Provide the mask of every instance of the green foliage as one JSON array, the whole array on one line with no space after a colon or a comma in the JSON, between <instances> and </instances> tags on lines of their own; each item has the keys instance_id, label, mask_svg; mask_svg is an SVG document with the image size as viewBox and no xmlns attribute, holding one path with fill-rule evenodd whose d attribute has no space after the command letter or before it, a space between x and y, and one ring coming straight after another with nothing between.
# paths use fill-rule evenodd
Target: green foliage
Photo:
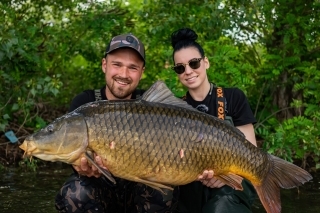
<instances>
[{"instance_id":1,"label":"green foliage","mask_svg":"<svg viewBox=\"0 0 320 213\"><path fill-rule=\"evenodd\" d=\"M255 86L254 75L257 71L255 67L245 58L249 53L244 52L240 54L239 48L233 44L233 41L229 38L221 37L220 39L214 42L207 42L205 46L209 46L208 56L210 63L210 69L207 70L207 72L209 79L217 84L217 85L225 87L237 87L241 89L246 93L248 88Z\"/></svg>"},{"instance_id":2,"label":"green foliage","mask_svg":"<svg viewBox=\"0 0 320 213\"><path fill-rule=\"evenodd\" d=\"M46 0L32 1L25 0L13 4L9 1L0 3L0 23L0 66L0 131L5 131L11 121L22 126L38 127L39 122L34 119L39 118L38 113L44 105L63 105L68 103L75 94L85 89L99 87L104 84L100 67L101 60L105 46L105 40L109 40L111 36L117 34L125 28L127 19L123 15L126 10L121 8L119 3L111 2L98 3L93 1L89 3L83 0L69 1L60 0L48 4Z\"/></svg>"},{"instance_id":3,"label":"green foliage","mask_svg":"<svg viewBox=\"0 0 320 213\"><path fill-rule=\"evenodd\" d=\"M1 163L0 166L0 172L2 172L6 170L6 166L5 168Z\"/></svg>"},{"instance_id":4,"label":"green foliage","mask_svg":"<svg viewBox=\"0 0 320 213\"><path fill-rule=\"evenodd\" d=\"M9 120L15 120L19 124L33 127L33 121L35 117L37 117L38 113L42 106L43 99L47 96L56 96L62 84L58 76L48 77L35 77L24 82L24 80L17 80L0 70L0 78L4 79L3 84L0 85L1 91L1 98L0 100L3 105L0 111L3 115L0 119L0 131L5 131L6 126Z\"/></svg>"},{"instance_id":5,"label":"green foliage","mask_svg":"<svg viewBox=\"0 0 320 213\"><path fill-rule=\"evenodd\" d=\"M157 76L159 80L163 80L171 91L178 97L182 97L186 94L186 90L180 82L177 76L171 68L167 68L160 71Z\"/></svg>"},{"instance_id":6,"label":"green foliage","mask_svg":"<svg viewBox=\"0 0 320 213\"><path fill-rule=\"evenodd\" d=\"M31 159L25 158L23 160L19 162L19 167L22 169L29 171L33 171L33 172L37 171L38 166L39 162L39 160L34 158L29 158Z\"/></svg>"},{"instance_id":7,"label":"green foliage","mask_svg":"<svg viewBox=\"0 0 320 213\"><path fill-rule=\"evenodd\" d=\"M320 2L316 0L306 1L302 0L250 1L234 0L228 1L186 0L142 1L135 0L123 1L89 1L79 0L71 1L59 0L54 2L29 0L23 0L16 3L9 1L1 1L0 9L0 50L0 132L11 128L10 124L37 129L47 124L39 113L45 105L67 105L75 94L89 88L96 89L105 84L101 67L101 60L106 46L111 37L117 34L131 32L135 34L144 42L146 49L146 69L139 86L146 89L156 80L162 79L179 98L187 92L180 83L176 75L170 68L173 64L172 57L172 49L169 38L172 32L183 27L190 27L199 34L198 42L203 46L211 65L207 71L210 81L225 87L238 87L246 93L258 122L255 126L257 136L263 140L265 150L289 160L300 159L304 162L307 157L311 157L320 166L319 140L320 66L319 58L320 54Z\"/></svg>"},{"instance_id":8,"label":"green foliage","mask_svg":"<svg viewBox=\"0 0 320 213\"><path fill-rule=\"evenodd\" d=\"M294 117L285 121L275 128L275 132L267 135L265 142L264 147L268 152L272 154L277 155L289 161L293 162L293 159L303 159L303 166L305 166L307 157L313 157L316 162L316 167L320 166L319 160L320 152L319 119L319 112L317 112L314 119L311 120L303 116Z\"/></svg>"}]
</instances>

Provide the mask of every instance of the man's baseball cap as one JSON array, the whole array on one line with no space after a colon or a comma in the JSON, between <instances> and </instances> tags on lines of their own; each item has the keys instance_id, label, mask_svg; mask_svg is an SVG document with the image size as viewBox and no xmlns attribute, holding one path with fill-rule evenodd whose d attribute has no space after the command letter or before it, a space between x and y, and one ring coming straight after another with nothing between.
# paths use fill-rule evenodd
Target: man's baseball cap
<instances>
[{"instance_id":1,"label":"man's baseball cap","mask_svg":"<svg viewBox=\"0 0 320 213\"><path fill-rule=\"evenodd\" d=\"M142 58L145 63L145 51L143 43L135 36L131 33L127 33L129 34L124 34L113 37L110 42L106 49L105 56L109 53L115 50L120 48L127 47L131 48L137 51Z\"/></svg>"}]
</instances>

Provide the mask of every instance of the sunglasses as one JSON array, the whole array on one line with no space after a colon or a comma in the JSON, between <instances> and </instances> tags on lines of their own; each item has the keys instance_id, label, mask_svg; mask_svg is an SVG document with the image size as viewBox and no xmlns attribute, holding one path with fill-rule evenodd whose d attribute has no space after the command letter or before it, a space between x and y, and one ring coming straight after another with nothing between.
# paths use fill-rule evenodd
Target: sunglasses
<instances>
[{"instance_id":1,"label":"sunglasses","mask_svg":"<svg viewBox=\"0 0 320 213\"><path fill-rule=\"evenodd\" d=\"M177 74L181 74L185 72L185 69L186 65L189 65L190 68L195 69L199 68L200 66L200 61L204 58L194 58L192 59L186 64L181 63L174 66L172 68Z\"/></svg>"}]
</instances>

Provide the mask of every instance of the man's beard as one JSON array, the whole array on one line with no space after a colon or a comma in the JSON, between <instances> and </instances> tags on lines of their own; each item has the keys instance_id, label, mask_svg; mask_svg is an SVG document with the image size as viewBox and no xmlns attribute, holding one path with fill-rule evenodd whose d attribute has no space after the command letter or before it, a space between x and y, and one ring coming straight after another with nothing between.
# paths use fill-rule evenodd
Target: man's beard
<instances>
[{"instance_id":1,"label":"man's beard","mask_svg":"<svg viewBox=\"0 0 320 213\"><path fill-rule=\"evenodd\" d=\"M134 89L128 88L130 89L125 89L120 87L120 88L115 87L115 81L118 81L116 80L123 82L128 83L129 86L131 82L132 84L132 80L131 80L127 78L114 77L110 86L107 82L107 86L109 90L113 96L119 99L124 99L128 97L133 93Z\"/></svg>"}]
</instances>

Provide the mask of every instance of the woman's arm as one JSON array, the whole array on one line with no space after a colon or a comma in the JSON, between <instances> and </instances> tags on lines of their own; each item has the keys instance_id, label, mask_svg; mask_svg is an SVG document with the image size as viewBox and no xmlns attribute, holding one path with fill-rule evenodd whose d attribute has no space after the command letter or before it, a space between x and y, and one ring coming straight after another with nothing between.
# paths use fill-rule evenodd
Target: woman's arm
<instances>
[{"instance_id":1,"label":"woman's arm","mask_svg":"<svg viewBox=\"0 0 320 213\"><path fill-rule=\"evenodd\" d=\"M245 124L247 125L237 126L235 127L237 128L245 135L246 139L254 145L257 146L255 134L253 124Z\"/></svg>"}]
</instances>

